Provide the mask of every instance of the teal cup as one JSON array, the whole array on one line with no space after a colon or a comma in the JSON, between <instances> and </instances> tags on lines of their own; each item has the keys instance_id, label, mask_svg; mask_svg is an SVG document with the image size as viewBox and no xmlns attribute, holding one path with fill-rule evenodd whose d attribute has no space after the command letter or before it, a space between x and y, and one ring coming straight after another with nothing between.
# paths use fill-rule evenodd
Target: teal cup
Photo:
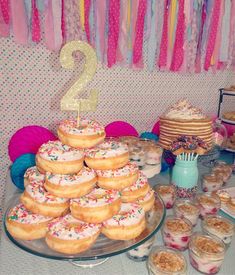
<instances>
[{"instance_id":1,"label":"teal cup","mask_svg":"<svg viewBox=\"0 0 235 275\"><path fill-rule=\"evenodd\" d=\"M171 182L175 185L176 189L177 197L184 198L190 198L194 196L197 190L198 178L198 172L197 159L195 160L184 160L176 159L175 165L174 165L172 173L172 177Z\"/></svg>"}]
</instances>

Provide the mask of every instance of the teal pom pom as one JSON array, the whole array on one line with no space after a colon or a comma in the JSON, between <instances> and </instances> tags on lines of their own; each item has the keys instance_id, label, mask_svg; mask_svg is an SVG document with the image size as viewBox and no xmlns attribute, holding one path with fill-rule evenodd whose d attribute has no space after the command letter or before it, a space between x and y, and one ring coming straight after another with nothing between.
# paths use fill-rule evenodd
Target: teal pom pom
<instances>
[{"instance_id":1,"label":"teal pom pom","mask_svg":"<svg viewBox=\"0 0 235 275\"><path fill-rule=\"evenodd\" d=\"M150 139L151 140L158 141L159 137L151 132L143 132L140 136L140 138L145 139Z\"/></svg>"},{"instance_id":2,"label":"teal pom pom","mask_svg":"<svg viewBox=\"0 0 235 275\"><path fill-rule=\"evenodd\" d=\"M29 154L24 154L17 158L12 165L10 169L10 174L12 181L19 189L24 190L24 176L25 172L28 168L36 165L35 160L35 154L27 153Z\"/></svg>"}]
</instances>

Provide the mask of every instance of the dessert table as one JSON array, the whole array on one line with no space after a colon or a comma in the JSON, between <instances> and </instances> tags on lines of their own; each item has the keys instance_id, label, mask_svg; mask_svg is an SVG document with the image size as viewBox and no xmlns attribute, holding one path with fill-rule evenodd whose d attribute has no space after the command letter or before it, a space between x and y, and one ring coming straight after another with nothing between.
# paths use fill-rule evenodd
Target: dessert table
<instances>
[{"instance_id":1,"label":"dessert table","mask_svg":"<svg viewBox=\"0 0 235 275\"><path fill-rule=\"evenodd\" d=\"M125 253L110 258L104 263L96 267L83 269L74 265L67 261L63 261L48 259L33 255L19 248L9 240L2 227L0 250L0 274L8 275L27 274L27 275L34 274L40 275L41 274L60 275L85 274L89 275L100 274L130 275L132 274L139 275L149 274L146 266L146 262L136 262L129 259ZM235 238L234 237L231 245L227 252L221 269L218 274L231 275L235 275L235 260L234 256L235 246ZM12 196L20 192L12 183L8 173L6 181L6 188L5 207ZM152 177L149 181L152 186L158 183L169 183L169 170ZM188 268L187 275L200 274L188 263L188 251L184 251L188 264ZM163 245L161 234L160 230L156 236L155 245ZM204 167L199 164L199 170L201 174L208 172L208 168ZM231 185L235 185L235 175L233 175L227 184L227 186ZM231 163L232 158L230 153L221 156ZM201 230L200 220L193 232ZM167 215L172 213L172 210L167 210Z\"/></svg>"}]
</instances>

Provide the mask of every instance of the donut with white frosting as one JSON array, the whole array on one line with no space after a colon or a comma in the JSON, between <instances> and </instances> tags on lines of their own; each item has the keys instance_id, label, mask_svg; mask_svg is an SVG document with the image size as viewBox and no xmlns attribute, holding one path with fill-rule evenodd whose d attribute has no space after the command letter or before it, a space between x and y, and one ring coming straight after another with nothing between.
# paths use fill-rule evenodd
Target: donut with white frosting
<instances>
[{"instance_id":1,"label":"donut with white frosting","mask_svg":"<svg viewBox=\"0 0 235 275\"><path fill-rule=\"evenodd\" d=\"M129 240L133 239L137 237L142 233L146 226L145 213L144 209L139 205L134 203L122 203L121 208L118 214L115 215L111 218L104 222L103 221L102 233L108 237L108 238L116 240Z\"/></svg>"},{"instance_id":2,"label":"donut with white frosting","mask_svg":"<svg viewBox=\"0 0 235 275\"><path fill-rule=\"evenodd\" d=\"M46 190L42 185L36 183L32 183L26 186L24 191L20 198L21 203L23 203L26 209L27 209L33 213L39 214L52 217L58 217L66 213L69 209L69 200L65 198L56 197L48 192Z\"/></svg>"},{"instance_id":3,"label":"donut with white frosting","mask_svg":"<svg viewBox=\"0 0 235 275\"><path fill-rule=\"evenodd\" d=\"M11 209L8 214L6 220L6 226L9 233L15 238L23 240L32 240L39 239L45 237L47 230L47 225L52 219L52 217L48 217L33 213L27 210L24 205L21 203Z\"/></svg>"},{"instance_id":4,"label":"donut with white frosting","mask_svg":"<svg viewBox=\"0 0 235 275\"><path fill-rule=\"evenodd\" d=\"M92 224L86 223L76 219L70 214L55 219L48 224L48 231L45 239L47 244L51 249L61 253L70 254L74 254L82 252L90 248L96 240L100 233L102 224Z\"/></svg>"},{"instance_id":5,"label":"donut with white frosting","mask_svg":"<svg viewBox=\"0 0 235 275\"><path fill-rule=\"evenodd\" d=\"M90 148L100 143L104 140L105 136L105 131L103 126L96 121L92 120L85 119L81 119L79 122L79 126L77 126L77 121L74 119L66 119L68 120L64 120L59 124L57 132L59 138L62 142L63 143L75 148Z\"/></svg>"},{"instance_id":6,"label":"donut with white frosting","mask_svg":"<svg viewBox=\"0 0 235 275\"><path fill-rule=\"evenodd\" d=\"M137 204L141 204L140 205L144 210L146 212L150 211L153 208L155 200L154 192L151 188L150 191L143 197L138 198L136 201Z\"/></svg>"},{"instance_id":7,"label":"donut with white frosting","mask_svg":"<svg viewBox=\"0 0 235 275\"><path fill-rule=\"evenodd\" d=\"M29 184L33 182L33 183L37 183L38 184L43 185L45 181L45 175L41 173L40 172L37 168L38 167L35 166L28 168L25 173L24 176L24 185L25 187Z\"/></svg>"},{"instance_id":8,"label":"donut with white frosting","mask_svg":"<svg viewBox=\"0 0 235 275\"><path fill-rule=\"evenodd\" d=\"M96 170L96 171L98 178L98 185L102 188L107 189L111 189L120 190L125 188L131 185L138 179L139 171L137 165L129 162L128 164L127 164L123 167L117 169L111 170Z\"/></svg>"},{"instance_id":9,"label":"donut with white frosting","mask_svg":"<svg viewBox=\"0 0 235 275\"><path fill-rule=\"evenodd\" d=\"M114 215L119 211L121 206L121 202L120 193L116 190L107 190L100 188L94 188L90 193L82 197L70 200L70 206L71 214L76 218L89 223L100 223L110 218Z\"/></svg>"},{"instance_id":10,"label":"donut with white frosting","mask_svg":"<svg viewBox=\"0 0 235 275\"><path fill-rule=\"evenodd\" d=\"M95 171L91 169L84 166L78 173L74 174L54 174L47 172L44 187L52 194L59 197L70 198L75 198L83 196L91 192L93 188L94 188L97 181L97 177Z\"/></svg>"},{"instance_id":11,"label":"donut with white frosting","mask_svg":"<svg viewBox=\"0 0 235 275\"><path fill-rule=\"evenodd\" d=\"M88 167L92 168L93 169L102 170L117 169L122 167L126 165L129 161L129 156L128 147L126 144L110 139L111 140L106 140L102 143L98 145L97 146L86 150L85 155L85 161Z\"/></svg>"},{"instance_id":12,"label":"donut with white frosting","mask_svg":"<svg viewBox=\"0 0 235 275\"><path fill-rule=\"evenodd\" d=\"M147 177L141 171L139 172L139 176L138 178L132 185L121 190L121 198L122 202L133 202L137 200L138 198L143 197L149 192L150 188Z\"/></svg>"},{"instance_id":13,"label":"donut with white frosting","mask_svg":"<svg viewBox=\"0 0 235 275\"><path fill-rule=\"evenodd\" d=\"M84 155L83 151L69 146L64 144L57 140L58 141L50 141L41 145L36 155L36 163L39 171L43 171L50 172L56 174L71 174L79 172L83 166Z\"/></svg>"}]
</instances>

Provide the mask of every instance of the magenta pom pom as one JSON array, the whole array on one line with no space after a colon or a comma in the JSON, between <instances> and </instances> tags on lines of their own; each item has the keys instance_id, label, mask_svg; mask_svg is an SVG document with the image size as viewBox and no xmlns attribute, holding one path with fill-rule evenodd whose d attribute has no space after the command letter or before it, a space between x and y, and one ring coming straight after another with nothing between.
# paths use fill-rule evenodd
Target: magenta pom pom
<instances>
[{"instance_id":1,"label":"magenta pom pom","mask_svg":"<svg viewBox=\"0 0 235 275\"><path fill-rule=\"evenodd\" d=\"M106 135L108 137L112 137L129 136L134 136L138 137L139 135L137 131L133 126L126 122L122 121L116 121L109 124L105 127Z\"/></svg>"},{"instance_id":2,"label":"magenta pom pom","mask_svg":"<svg viewBox=\"0 0 235 275\"><path fill-rule=\"evenodd\" d=\"M42 144L47 142L50 140L56 140L57 138L52 132L45 128L41 126L31 125L33 126L27 126L20 129L12 136L9 142L8 147L8 154L11 161L13 162L19 157L22 155L27 153L31 153L36 154L38 150L38 149Z\"/></svg>"},{"instance_id":3,"label":"magenta pom pom","mask_svg":"<svg viewBox=\"0 0 235 275\"><path fill-rule=\"evenodd\" d=\"M161 121L157 120L153 127L152 132L154 134L159 136L160 132L160 122Z\"/></svg>"}]
</instances>

